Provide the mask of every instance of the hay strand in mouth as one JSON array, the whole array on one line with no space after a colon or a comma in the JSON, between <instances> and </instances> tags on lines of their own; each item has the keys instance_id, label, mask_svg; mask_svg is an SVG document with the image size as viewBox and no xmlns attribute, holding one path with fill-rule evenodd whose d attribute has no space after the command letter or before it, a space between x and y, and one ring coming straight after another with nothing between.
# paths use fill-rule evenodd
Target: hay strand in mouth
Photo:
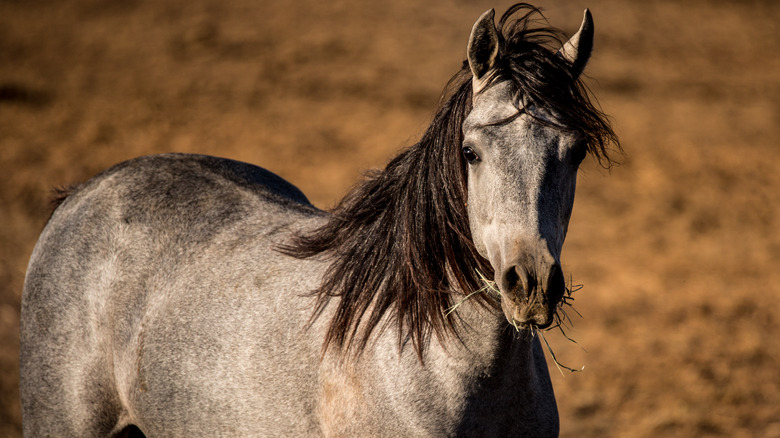
<instances>
[{"instance_id":1,"label":"hay strand in mouth","mask_svg":"<svg viewBox=\"0 0 780 438\"><path fill-rule=\"evenodd\" d=\"M544 330L552 330L557 328L566 339L577 346L584 351L587 357L588 351L566 333L565 327L570 328L574 326L574 323L566 312L568 310L572 310L582 319L582 314L575 309L573 304L574 298L572 294L583 288L581 284L574 285L570 275L569 280L566 285L566 292L561 299L555 311L555 324ZM582 372L585 368L585 364L578 369L569 367L559 362L550 344L544 336L544 334L540 329L539 335L546 345L552 359L562 376L564 376L563 369L573 373L577 373Z\"/></svg>"},{"instance_id":2,"label":"hay strand in mouth","mask_svg":"<svg viewBox=\"0 0 780 438\"><path fill-rule=\"evenodd\" d=\"M479 289L475 291L470 293L445 311L445 316L448 316L455 311L466 301L470 298L481 293L490 292L500 296L500 292L497 287L495 282L488 279L478 270L475 270L478 275L483 283L483 286Z\"/></svg>"},{"instance_id":3,"label":"hay strand in mouth","mask_svg":"<svg viewBox=\"0 0 780 438\"><path fill-rule=\"evenodd\" d=\"M566 377L562 370L565 369L571 372L582 372L585 368L585 364L579 369L575 369L562 364L558 361L556 356L541 330L534 330L539 332L540 337L544 342L550 354L552 359L562 376ZM566 338L578 345L577 343L567 336Z\"/></svg>"},{"instance_id":4,"label":"hay strand in mouth","mask_svg":"<svg viewBox=\"0 0 780 438\"><path fill-rule=\"evenodd\" d=\"M562 364L557 358L549 343L546 339L543 332L558 328L563 336L569 341L575 344L587 354L587 351L565 332L564 327L570 328L573 327L573 322L567 313L567 310L571 310L582 319L582 315L573 307L574 298L572 294L582 289L583 285L574 285L570 276L566 286L566 291L557 306L554 315L554 324L547 328L542 330L532 324L530 327L530 333L532 337L538 332L561 375L565 377L563 370L571 372L581 372L585 369L585 365L577 369ZM479 270L475 270L483 284L481 288L476 291L470 293L446 311L445 316L448 316L467 300L476 295L483 293L489 293L500 297L501 293L497 286L495 281L486 278ZM521 333L521 328L514 319L510 322L517 332Z\"/></svg>"},{"instance_id":5,"label":"hay strand in mouth","mask_svg":"<svg viewBox=\"0 0 780 438\"><path fill-rule=\"evenodd\" d=\"M448 316L464 303L467 300L473 296L484 292L485 291L485 287L483 285L483 287L476 291L472 292L466 296L458 302L446 310L448 311L445 312L445 316Z\"/></svg>"},{"instance_id":6,"label":"hay strand in mouth","mask_svg":"<svg viewBox=\"0 0 780 438\"><path fill-rule=\"evenodd\" d=\"M542 330L533 325L531 327L532 336L538 332L559 372L565 377L563 370L571 372L581 372L585 369L585 365L577 369L562 364L558 359L549 343L544 335L544 331L549 331L557 328L566 339L576 345L587 354L587 350L566 333L564 327L573 328L573 322L567 313L567 310L572 310L582 319L582 315L573 307L574 298L571 294L582 289L583 285L574 285L570 276L566 286L566 291L557 306L554 316L555 324ZM512 324L518 332L520 330L516 322L512 320Z\"/></svg>"},{"instance_id":7,"label":"hay strand in mouth","mask_svg":"<svg viewBox=\"0 0 780 438\"><path fill-rule=\"evenodd\" d=\"M494 293L500 297L501 293L495 281L489 279L483 274L479 270L475 270L481 280L484 284L483 289Z\"/></svg>"},{"instance_id":8,"label":"hay strand in mouth","mask_svg":"<svg viewBox=\"0 0 780 438\"><path fill-rule=\"evenodd\" d=\"M573 284L570 276L566 286L566 292L559 302L554 315L555 324L544 330L547 331L558 328L563 336L569 341L575 344L587 354L587 350L566 333L564 327L570 328L573 327L573 322L566 312L568 310L573 310L581 319L582 316L573 306L574 297L572 297L572 293L581 290L583 286ZM585 365L578 369L572 368L562 364L558 360L554 352L545 337L543 331L539 330L534 331L538 331L541 338L544 342L550 354L552 359L562 376L564 376L563 369L573 372L583 372Z\"/></svg>"}]
</instances>

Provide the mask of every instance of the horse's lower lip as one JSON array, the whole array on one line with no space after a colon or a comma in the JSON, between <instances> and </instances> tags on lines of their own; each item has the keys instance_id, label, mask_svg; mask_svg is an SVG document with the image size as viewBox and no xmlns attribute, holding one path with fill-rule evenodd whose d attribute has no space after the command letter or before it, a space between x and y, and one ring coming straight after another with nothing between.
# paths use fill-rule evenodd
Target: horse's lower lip
<instances>
[{"instance_id":1,"label":"horse's lower lip","mask_svg":"<svg viewBox=\"0 0 780 438\"><path fill-rule=\"evenodd\" d=\"M545 329L551 326L552 324L552 320L549 321L543 324L538 324L534 323L533 326L538 329Z\"/></svg>"},{"instance_id":2,"label":"horse's lower lip","mask_svg":"<svg viewBox=\"0 0 780 438\"><path fill-rule=\"evenodd\" d=\"M519 305L512 300L502 298L501 305L503 311L508 322L514 326L526 329L531 328L544 329L552 325L553 320L552 313L544 306L527 303L524 305Z\"/></svg>"},{"instance_id":3,"label":"horse's lower lip","mask_svg":"<svg viewBox=\"0 0 780 438\"><path fill-rule=\"evenodd\" d=\"M521 328L529 329L533 328L534 329L546 329L552 325L552 321L547 322L543 323L538 323L534 320L530 320L522 321L514 319L512 323L514 325Z\"/></svg>"}]
</instances>

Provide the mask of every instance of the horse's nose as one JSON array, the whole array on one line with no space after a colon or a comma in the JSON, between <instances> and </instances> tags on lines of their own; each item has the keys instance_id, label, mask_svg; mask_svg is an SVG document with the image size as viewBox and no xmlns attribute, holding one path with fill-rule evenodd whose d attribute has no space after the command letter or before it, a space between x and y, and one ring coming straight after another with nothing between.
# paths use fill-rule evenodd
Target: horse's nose
<instances>
[{"instance_id":1,"label":"horse's nose","mask_svg":"<svg viewBox=\"0 0 780 438\"><path fill-rule=\"evenodd\" d=\"M519 298L526 299L533 298L533 295L538 292L547 295L549 300L556 303L562 296L565 289L565 280L560 266L557 262L545 267L529 269L519 264L511 266L506 270L502 278L501 290L509 292L514 292Z\"/></svg>"},{"instance_id":2,"label":"horse's nose","mask_svg":"<svg viewBox=\"0 0 780 438\"><path fill-rule=\"evenodd\" d=\"M524 324L533 324L542 328L549 325L552 321L552 316L557 305L565 291L565 279L559 263L555 262L544 266L527 267L522 264L514 264L506 269L500 279L499 288L504 296L502 296L502 305L511 305L512 311L507 316L509 320Z\"/></svg>"}]
</instances>

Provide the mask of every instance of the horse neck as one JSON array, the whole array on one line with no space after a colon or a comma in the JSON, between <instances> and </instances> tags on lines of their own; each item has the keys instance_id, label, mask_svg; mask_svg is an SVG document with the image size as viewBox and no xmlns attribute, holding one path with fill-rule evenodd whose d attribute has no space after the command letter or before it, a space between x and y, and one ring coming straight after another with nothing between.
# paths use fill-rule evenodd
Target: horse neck
<instances>
[{"instance_id":1,"label":"horse neck","mask_svg":"<svg viewBox=\"0 0 780 438\"><path fill-rule=\"evenodd\" d=\"M527 330L519 331L509 325L500 309L491 308L475 302L471 304L467 302L459 305L457 318L462 322L458 331L457 336L444 342L434 339L431 344L432 355L443 354L461 363L470 363L472 367L478 368L482 367L489 368L500 367L508 361L517 366L529 361L533 343L533 334Z\"/></svg>"}]
</instances>

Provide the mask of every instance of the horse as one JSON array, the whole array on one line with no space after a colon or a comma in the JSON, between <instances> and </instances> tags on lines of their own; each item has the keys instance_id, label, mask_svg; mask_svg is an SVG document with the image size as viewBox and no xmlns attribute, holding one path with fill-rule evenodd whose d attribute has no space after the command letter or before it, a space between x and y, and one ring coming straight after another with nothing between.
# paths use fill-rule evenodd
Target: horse
<instances>
[{"instance_id":1,"label":"horse","mask_svg":"<svg viewBox=\"0 0 780 438\"><path fill-rule=\"evenodd\" d=\"M315 208L298 188L266 169L223 158L185 154L152 155L124 161L65 192L46 224L30 257L22 298L20 364L24 436L134 437L143 436L426 436L556 436L560 430L557 406L538 332L554 324L567 289L560 258L573 205L578 167L588 154L605 164L618 141L606 116L592 103L581 77L593 47L593 19L586 9L580 29L569 39L537 19L542 13L528 4L516 4L496 23L492 8L473 24L463 65L448 84L433 120L419 141L392 158L384 169L371 173L328 212Z\"/></svg>"}]
</instances>

